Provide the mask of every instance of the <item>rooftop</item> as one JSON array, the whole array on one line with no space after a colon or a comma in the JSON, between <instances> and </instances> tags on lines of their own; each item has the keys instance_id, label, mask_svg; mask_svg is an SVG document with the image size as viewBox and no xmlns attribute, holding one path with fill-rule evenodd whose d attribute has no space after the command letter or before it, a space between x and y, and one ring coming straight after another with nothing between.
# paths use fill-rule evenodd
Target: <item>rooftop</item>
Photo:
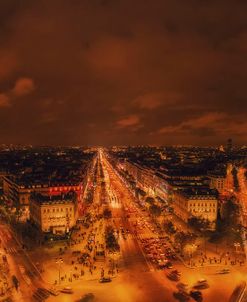
<instances>
[{"instance_id":1,"label":"rooftop","mask_svg":"<svg viewBox=\"0 0 247 302\"><path fill-rule=\"evenodd\" d=\"M55 195L45 195L38 193L32 193L31 196L31 200L36 202L40 204L52 204L75 203L76 199L76 194L73 192L69 192L65 194Z\"/></svg>"},{"instance_id":2,"label":"rooftop","mask_svg":"<svg viewBox=\"0 0 247 302\"><path fill-rule=\"evenodd\" d=\"M178 193L179 194L191 199L209 199L213 198L217 199L218 193L216 190L207 188L184 188L186 189L181 189L177 191Z\"/></svg>"}]
</instances>

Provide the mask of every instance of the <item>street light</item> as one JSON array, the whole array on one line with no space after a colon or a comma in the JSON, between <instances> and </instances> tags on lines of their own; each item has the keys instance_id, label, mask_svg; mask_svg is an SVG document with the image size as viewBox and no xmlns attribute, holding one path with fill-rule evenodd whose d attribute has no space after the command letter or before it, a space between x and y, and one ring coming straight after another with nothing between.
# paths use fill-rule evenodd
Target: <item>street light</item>
<instances>
[{"instance_id":1,"label":"street light","mask_svg":"<svg viewBox=\"0 0 247 302\"><path fill-rule=\"evenodd\" d=\"M192 266L192 262L193 254L196 252L197 248L196 244L192 243L194 244L187 244L185 248L185 251L187 251L190 258L190 266Z\"/></svg>"},{"instance_id":2,"label":"street light","mask_svg":"<svg viewBox=\"0 0 247 302\"><path fill-rule=\"evenodd\" d=\"M235 241L234 246L236 250L236 254L238 251L239 246L240 248L240 243L236 242Z\"/></svg>"},{"instance_id":3,"label":"street light","mask_svg":"<svg viewBox=\"0 0 247 302\"><path fill-rule=\"evenodd\" d=\"M56 260L56 264L58 264L59 268L59 285L61 282L61 264L63 263L63 259L61 258L60 258Z\"/></svg>"}]
</instances>

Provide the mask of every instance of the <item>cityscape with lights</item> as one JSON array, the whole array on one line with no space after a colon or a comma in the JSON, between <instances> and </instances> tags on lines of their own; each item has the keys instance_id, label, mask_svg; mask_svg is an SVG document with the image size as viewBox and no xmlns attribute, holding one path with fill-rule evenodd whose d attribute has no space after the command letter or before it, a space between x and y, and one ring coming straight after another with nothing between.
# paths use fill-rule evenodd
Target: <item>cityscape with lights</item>
<instances>
[{"instance_id":1,"label":"cityscape with lights","mask_svg":"<svg viewBox=\"0 0 247 302\"><path fill-rule=\"evenodd\" d=\"M247 302L247 28L247 0L4 0L0 0L0 302Z\"/></svg>"},{"instance_id":2,"label":"cityscape with lights","mask_svg":"<svg viewBox=\"0 0 247 302\"><path fill-rule=\"evenodd\" d=\"M247 275L246 259L247 247L247 147L234 147L230 138L226 145L218 148L209 147L177 146L162 147L144 146L114 146L110 148L96 147L64 147L2 146L0 153L1 166L0 245L0 266L1 270L0 289L1 301L72 301L127 301L210 301L247 301L246 279Z\"/></svg>"}]
</instances>

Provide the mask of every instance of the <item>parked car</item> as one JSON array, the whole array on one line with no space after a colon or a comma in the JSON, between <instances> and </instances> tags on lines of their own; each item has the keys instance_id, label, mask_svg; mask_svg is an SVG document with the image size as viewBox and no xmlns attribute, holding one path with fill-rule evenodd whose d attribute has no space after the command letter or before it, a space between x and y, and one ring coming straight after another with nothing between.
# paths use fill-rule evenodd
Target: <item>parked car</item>
<instances>
[{"instance_id":1,"label":"parked car","mask_svg":"<svg viewBox=\"0 0 247 302\"><path fill-rule=\"evenodd\" d=\"M179 291L186 292L188 291L188 284L180 282L176 285L176 286Z\"/></svg>"},{"instance_id":2,"label":"parked car","mask_svg":"<svg viewBox=\"0 0 247 302\"><path fill-rule=\"evenodd\" d=\"M90 293L86 294L79 299L78 302L92 302L93 301L95 297L93 293Z\"/></svg>"},{"instance_id":3,"label":"parked car","mask_svg":"<svg viewBox=\"0 0 247 302\"><path fill-rule=\"evenodd\" d=\"M202 293L200 291L196 290L191 290L190 292L190 296L196 301L200 302L204 299L202 297Z\"/></svg>"},{"instance_id":4,"label":"parked car","mask_svg":"<svg viewBox=\"0 0 247 302\"><path fill-rule=\"evenodd\" d=\"M230 269L228 268L224 268L220 270L219 269L218 274L226 274L230 273Z\"/></svg>"},{"instance_id":5,"label":"parked car","mask_svg":"<svg viewBox=\"0 0 247 302\"><path fill-rule=\"evenodd\" d=\"M195 289L207 289L209 286L206 279L201 279L192 287Z\"/></svg>"},{"instance_id":6,"label":"parked car","mask_svg":"<svg viewBox=\"0 0 247 302\"><path fill-rule=\"evenodd\" d=\"M173 295L175 299L180 301L181 302L181 301L186 302L190 300L190 296L185 292L179 291L178 292L174 292Z\"/></svg>"},{"instance_id":7,"label":"parked car","mask_svg":"<svg viewBox=\"0 0 247 302\"><path fill-rule=\"evenodd\" d=\"M176 274L171 272L171 274L170 272L167 276L167 278L173 281L177 281L176 282L180 280L180 276Z\"/></svg>"},{"instance_id":8,"label":"parked car","mask_svg":"<svg viewBox=\"0 0 247 302\"><path fill-rule=\"evenodd\" d=\"M102 283L107 283L112 281L113 280L109 277L104 277L100 279L99 282Z\"/></svg>"},{"instance_id":9,"label":"parked car","mask_svg":"<svg viewBox=\"0 0 247 302\"><path fill-rule=\"evenodd\" d=\"M166 264L166 268L171 269L173 268L173 266L171 262L169 260Z\"/></svg>"}]
</instances>

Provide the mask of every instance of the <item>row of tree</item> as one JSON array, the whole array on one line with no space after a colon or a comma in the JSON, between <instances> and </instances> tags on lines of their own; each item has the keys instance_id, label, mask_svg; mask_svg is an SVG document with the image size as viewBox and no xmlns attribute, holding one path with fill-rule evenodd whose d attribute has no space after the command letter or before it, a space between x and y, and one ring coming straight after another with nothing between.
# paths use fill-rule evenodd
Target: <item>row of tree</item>
<instances>
[{"instance_id":1,"label":"row of tree","mask_svg":"<svg viewBox=\"0 0 247 302\"><path fill-rule=\"evenodd\" d=\"M121 250L120 249L120 245L119 247L118 241L114 233L114 230L112 226L108 226L106 227L105 236L105 240L107 249L113 252Z\"/></svg>"}]
</instances>

